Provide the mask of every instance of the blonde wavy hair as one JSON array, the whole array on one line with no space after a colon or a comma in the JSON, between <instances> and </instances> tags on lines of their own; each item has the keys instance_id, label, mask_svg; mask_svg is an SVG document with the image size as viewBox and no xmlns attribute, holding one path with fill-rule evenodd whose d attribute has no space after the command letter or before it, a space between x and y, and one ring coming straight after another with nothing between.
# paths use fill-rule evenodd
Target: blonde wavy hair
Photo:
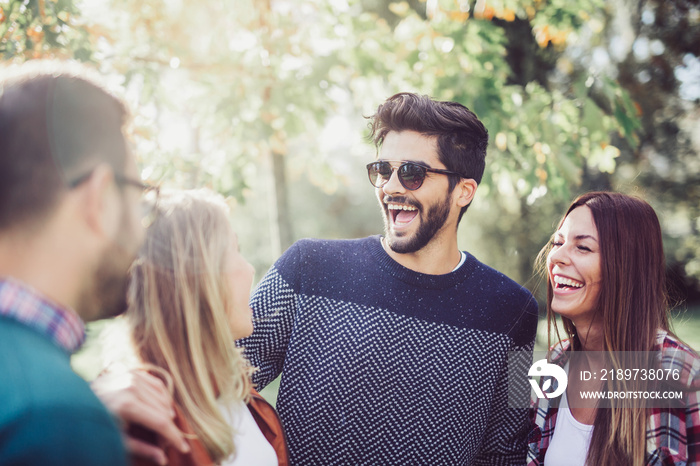
<instances>
[{"instance_id":1,"label":"blonde wavy hair","mask_svg":"<svg viewBox=\"0 0 700 466\"><path fill-rule=\"evenodd\" d=\"M228 208L223 198L209 190L169 191L160 196L157 219L149 229L138 259L132 267L128 309L125 318L136 354L143 364L162 368L172 379L174 399L199 439L217 463L235 453L232 428L222 416L217 402L247 401L251 389L250 368L240 349L236 348L227 313L231 302L231 290L226 274L228 251L233 245L233 230L228 218Z\"/></svg>"}]
</instances>

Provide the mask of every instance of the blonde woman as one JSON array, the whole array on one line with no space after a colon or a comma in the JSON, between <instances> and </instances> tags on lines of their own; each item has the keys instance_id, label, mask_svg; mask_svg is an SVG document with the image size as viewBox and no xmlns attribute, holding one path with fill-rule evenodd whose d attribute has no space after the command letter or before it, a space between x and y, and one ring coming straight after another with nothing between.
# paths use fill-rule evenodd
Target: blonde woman
<instances>
[{"instance_id":1,"label":"blonde woman","mask_svg":"<svg viewBox=\"0 0 700 466\"><path fill-rule=\"evenodd\" d=\"M250 377L251 370L241 351L234 344L234 340L250 335L253 329L251 310L248 303L254 272L252 266L241 256L223 198L207 190L164 193L160 198L155 221L149 229L145 243L133 267L126 321L135 353L141 364L158 368L171 381L177 414L176 423L190 438L191 453L185 455L170 447L165 447L168 464L274 465L287 463L287 451L281 424L273 408L252 389Z\"/></svg>"}]
</instances>

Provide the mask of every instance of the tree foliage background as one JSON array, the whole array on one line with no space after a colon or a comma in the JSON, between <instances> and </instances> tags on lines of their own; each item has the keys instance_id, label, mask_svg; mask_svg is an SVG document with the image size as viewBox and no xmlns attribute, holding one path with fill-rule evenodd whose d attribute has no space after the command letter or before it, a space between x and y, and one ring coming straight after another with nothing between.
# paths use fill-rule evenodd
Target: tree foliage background
<instances>
[{"instance_id":1,"label":"tree foliage background","mask_svg":"<svg viewBox=\"0 0 700 466\"><path fill-rule=\"evenodd\" d=\"M210 187L232 197L234 223L244 252L261 275L282 251L299 237L358 237L381 232L382 222L363 166L376 155L365 139L367 119L384 99L399 91L411 91L465 104L479 115L491 133L487 171L472 208L462 221L459 245L534 290L533 261L574 195L593 189L613 189L642 196L656 208L663 225L670 275L681 298L700 301L700 156L700 7L692 1L618 0L404 0L198 0L0 0L0 53L6 63L49 57L78 59L99 69L130 103L134 112L133 134L144 177L171 187Z\"/></svg>"}]
</instances>

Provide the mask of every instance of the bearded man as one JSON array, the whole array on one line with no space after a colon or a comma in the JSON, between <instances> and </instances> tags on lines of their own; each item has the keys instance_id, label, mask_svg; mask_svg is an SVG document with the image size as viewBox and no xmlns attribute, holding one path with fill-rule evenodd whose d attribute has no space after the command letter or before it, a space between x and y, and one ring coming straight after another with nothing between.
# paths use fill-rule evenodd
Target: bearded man
<instances>
[{"instance_id":1,"label":"bearded man","mask_svg":"<svg viewBox=\"0 0 700 466\"><path fill-rule=\"evenodd\" d=\"M484 172L488 133L474 113L459 103L435 101L424 96L402 92L386 100L372 117L371 134L379 155L367 168L385 221L385 234L354 240L300 240L284 253L264 277L250 301L256 318L254 334L241 342L253 365L260 367L253 380L262 388L282 373L277 406L287 432L293 465L371 464L489 465L524 464L528 426L527 410L508 407L507 352L533 350L538 304L527 290L457 247L457 226L473 199Z\"/></svg>"}]
</instances>

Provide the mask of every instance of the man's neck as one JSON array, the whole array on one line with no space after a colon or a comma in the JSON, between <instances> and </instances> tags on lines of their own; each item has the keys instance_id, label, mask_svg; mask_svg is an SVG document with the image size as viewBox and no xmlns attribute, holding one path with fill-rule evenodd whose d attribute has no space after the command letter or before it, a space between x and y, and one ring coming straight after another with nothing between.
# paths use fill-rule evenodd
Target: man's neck
<instances>
[{"instance_id":1,"label":"man's neck","mask_svg":"<svg viewBox=\"0 0 700 466\"><path fill-rule=\"evenodd\" d=\"M77 271L75 262L70 256L74 251L64 243L56 243L47 238L32 237L28 239L13 234L0 236L0 276L7 276L21 281L38 291L47 298L69 308L75 307L74 291L76 284L75 278Z\"/></svg>"},{"instance_id":2,"label":"man's neck","mask_svg":"<svg viewBox=\"0 0 700 466\"><path fill-rule=\"evenodd\" d=\"M384 237L381 238L383 248L392 259L401 265L411 270L421 273L432 275L442 275L452 272L461 260L461 253L458 247L456 237L450 240L442 240L435 238L427 245L418 251L411 253L398 253L392 250L388 245Z\"/></svg>"}]
</instances>

